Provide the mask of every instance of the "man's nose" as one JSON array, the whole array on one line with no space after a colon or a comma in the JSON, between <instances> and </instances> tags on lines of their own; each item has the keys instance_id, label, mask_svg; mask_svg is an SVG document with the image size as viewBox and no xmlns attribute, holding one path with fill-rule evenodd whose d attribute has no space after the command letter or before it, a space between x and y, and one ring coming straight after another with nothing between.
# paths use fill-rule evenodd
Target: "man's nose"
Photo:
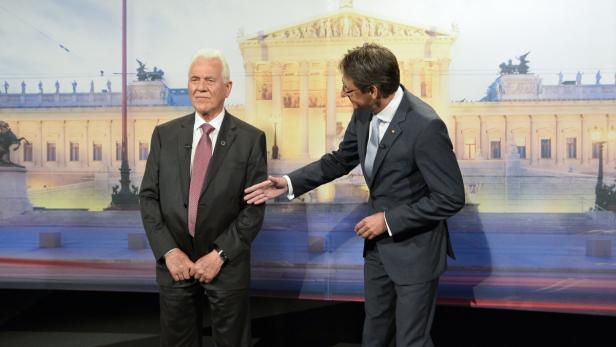
<instances>
[{"instance_id":1,"label":"man's nose","mask_svg":"<svg viewBox=\"0 0 616 347\"><path fill-rule=\"evenodd\" d=\"M198 84L198 90L202 91L206 91L208 90L208 86L206 81L205 80L201 80Z\"/></svg>"}]
</instances>

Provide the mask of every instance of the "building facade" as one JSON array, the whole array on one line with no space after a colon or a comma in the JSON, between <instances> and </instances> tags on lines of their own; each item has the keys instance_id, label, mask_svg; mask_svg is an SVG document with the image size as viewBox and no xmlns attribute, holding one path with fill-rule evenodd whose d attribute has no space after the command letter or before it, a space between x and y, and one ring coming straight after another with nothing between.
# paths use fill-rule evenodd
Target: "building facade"
<instances>
[{"instance_id":1,"label":"building facade","mask_svg":"<svg viewBox=\"0 0 616 347\"><path fill-rule=\"evenodd\" d=\"M279 151L278 159L269 161L270 173L280 174L308 162L337 147L352 113L352 107L346 98L340 96L341 78L337 63L347 51L366 42L377 42L391 49L399 59L402 83L410 91L432 105L446 122L465 180L475 193L480 185L500 187L512 173L518 176L537 177L549 172L549 177L582 177L590 188L602 155L606 176L616 172L616 85L596 83L592 85L563 81L557 86L543 86L540 77L532 74L501 75L490 88L493 92L490 98L472 102L451 102L449 95L449 67L452 47L458 34L373 17L357 11L344 2L338 11L297 24L257 34L237 37L245 70L246 100L244 105L228 105L228 111L265 131L270 158L276 146ZM27 94L23 85L21 94L0 93L0 120L8 122L15 133L31 142L11 154L11 159L28 169L28 188L35 193L45 189L91 182L107 196L119 178L121 146L121 95L107 88L98 93L92 83L88 92L60 93L57 85L55 93ZM156 125L192 112L186 89L170 89L161 81L130 83L128 87L128 157L134 184L139 185L149 151L151 133ZM309 197L310 201L338 201L366 195L360 173L356 173L337 185L341 188L324 187ZM496 199L511 187L485 189L487 202ZM582 193L588 201L593 191L585 187ZM511 172L512 162L517 169ZM542 184L533 178L534 185Z\"/></svg>"}]
</instances>

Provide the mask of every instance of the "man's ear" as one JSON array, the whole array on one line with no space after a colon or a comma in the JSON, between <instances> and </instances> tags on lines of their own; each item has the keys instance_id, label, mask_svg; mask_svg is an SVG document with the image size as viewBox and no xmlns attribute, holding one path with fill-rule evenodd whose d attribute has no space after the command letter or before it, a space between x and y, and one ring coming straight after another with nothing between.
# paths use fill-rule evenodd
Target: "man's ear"
<instances>
[{"instance_id":1,"label":"man's ear","mask_svg":"<svg viewBox=\"0 0 616 347\"><path fill-rule=\"evenodd\" d=\"M380 92L377 86L373 85L371 85L369 91L374 98L378 98L380 94Z\"/></svg>"}]
</instances>

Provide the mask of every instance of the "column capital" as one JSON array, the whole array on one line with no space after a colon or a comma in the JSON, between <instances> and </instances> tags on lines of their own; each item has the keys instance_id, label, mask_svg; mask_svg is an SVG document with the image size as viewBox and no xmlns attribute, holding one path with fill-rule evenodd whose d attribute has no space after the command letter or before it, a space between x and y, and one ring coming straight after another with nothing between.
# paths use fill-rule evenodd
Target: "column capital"
<instances>
[{"instance_id":1,"label":"column capital","mask_svg":"<svg viewBox=\"0 0 616 347\"><path fill-rule=\"evenodd\" d=\"M284 70L284 63L283 63L279 61L275 61L270 64L271 68L271 72L272 76L279 76L283 74Z\"/></svg>"},{"instance_id":2,"label":"column capital","mask_svg":"<svg viewBox=\"0 0 616 347\"><path fill-rule=\"evenodd\" d=\"M299 63L299 67L298 74L302 76L307 76L309 73L310 67L310 63L306 61L300 61Z\"/></svg>"},{"instance_id":3,"label":"column capital","mask_svg":"<svg viewBox=\"0 0 616 347\"><path fill-rule=\"evenodd\" d=\"M441 69L446 68L448 67L451 62L451 59L449 58L441 58L437 60L437 63Z\"/></svg>"},{"instance_id":4,"label":"column capital","mask_svg":"<svg viewBox=\"0 0 616 347\"><path fill-rule=\"evenodd\" d=\"M245 62L244 65L245 72L247 75L250 74L252 74L251 75L255 73L256 64L252 62Z\"/></svg>"}]
</instances>

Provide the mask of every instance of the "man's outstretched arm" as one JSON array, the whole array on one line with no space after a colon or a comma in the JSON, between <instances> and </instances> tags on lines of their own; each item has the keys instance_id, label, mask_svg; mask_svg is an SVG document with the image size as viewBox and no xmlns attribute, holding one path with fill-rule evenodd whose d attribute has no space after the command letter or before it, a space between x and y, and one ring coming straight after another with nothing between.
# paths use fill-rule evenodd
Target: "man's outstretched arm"
<instances>
[{"instance_id":1,"label":"man's outstretched arm","mask_svg":"<svg viewBox=\"0 0 616 347\"><path fill-rule=\"evenodd\" d=\"M256 184L249 187L244 190L245 195L244 200L249 204L261 204L269 200L274 199L284 194L288 193L289 189L287 180L283 177L269 176L267 180Z\"/></svg>"}]
</instances>

